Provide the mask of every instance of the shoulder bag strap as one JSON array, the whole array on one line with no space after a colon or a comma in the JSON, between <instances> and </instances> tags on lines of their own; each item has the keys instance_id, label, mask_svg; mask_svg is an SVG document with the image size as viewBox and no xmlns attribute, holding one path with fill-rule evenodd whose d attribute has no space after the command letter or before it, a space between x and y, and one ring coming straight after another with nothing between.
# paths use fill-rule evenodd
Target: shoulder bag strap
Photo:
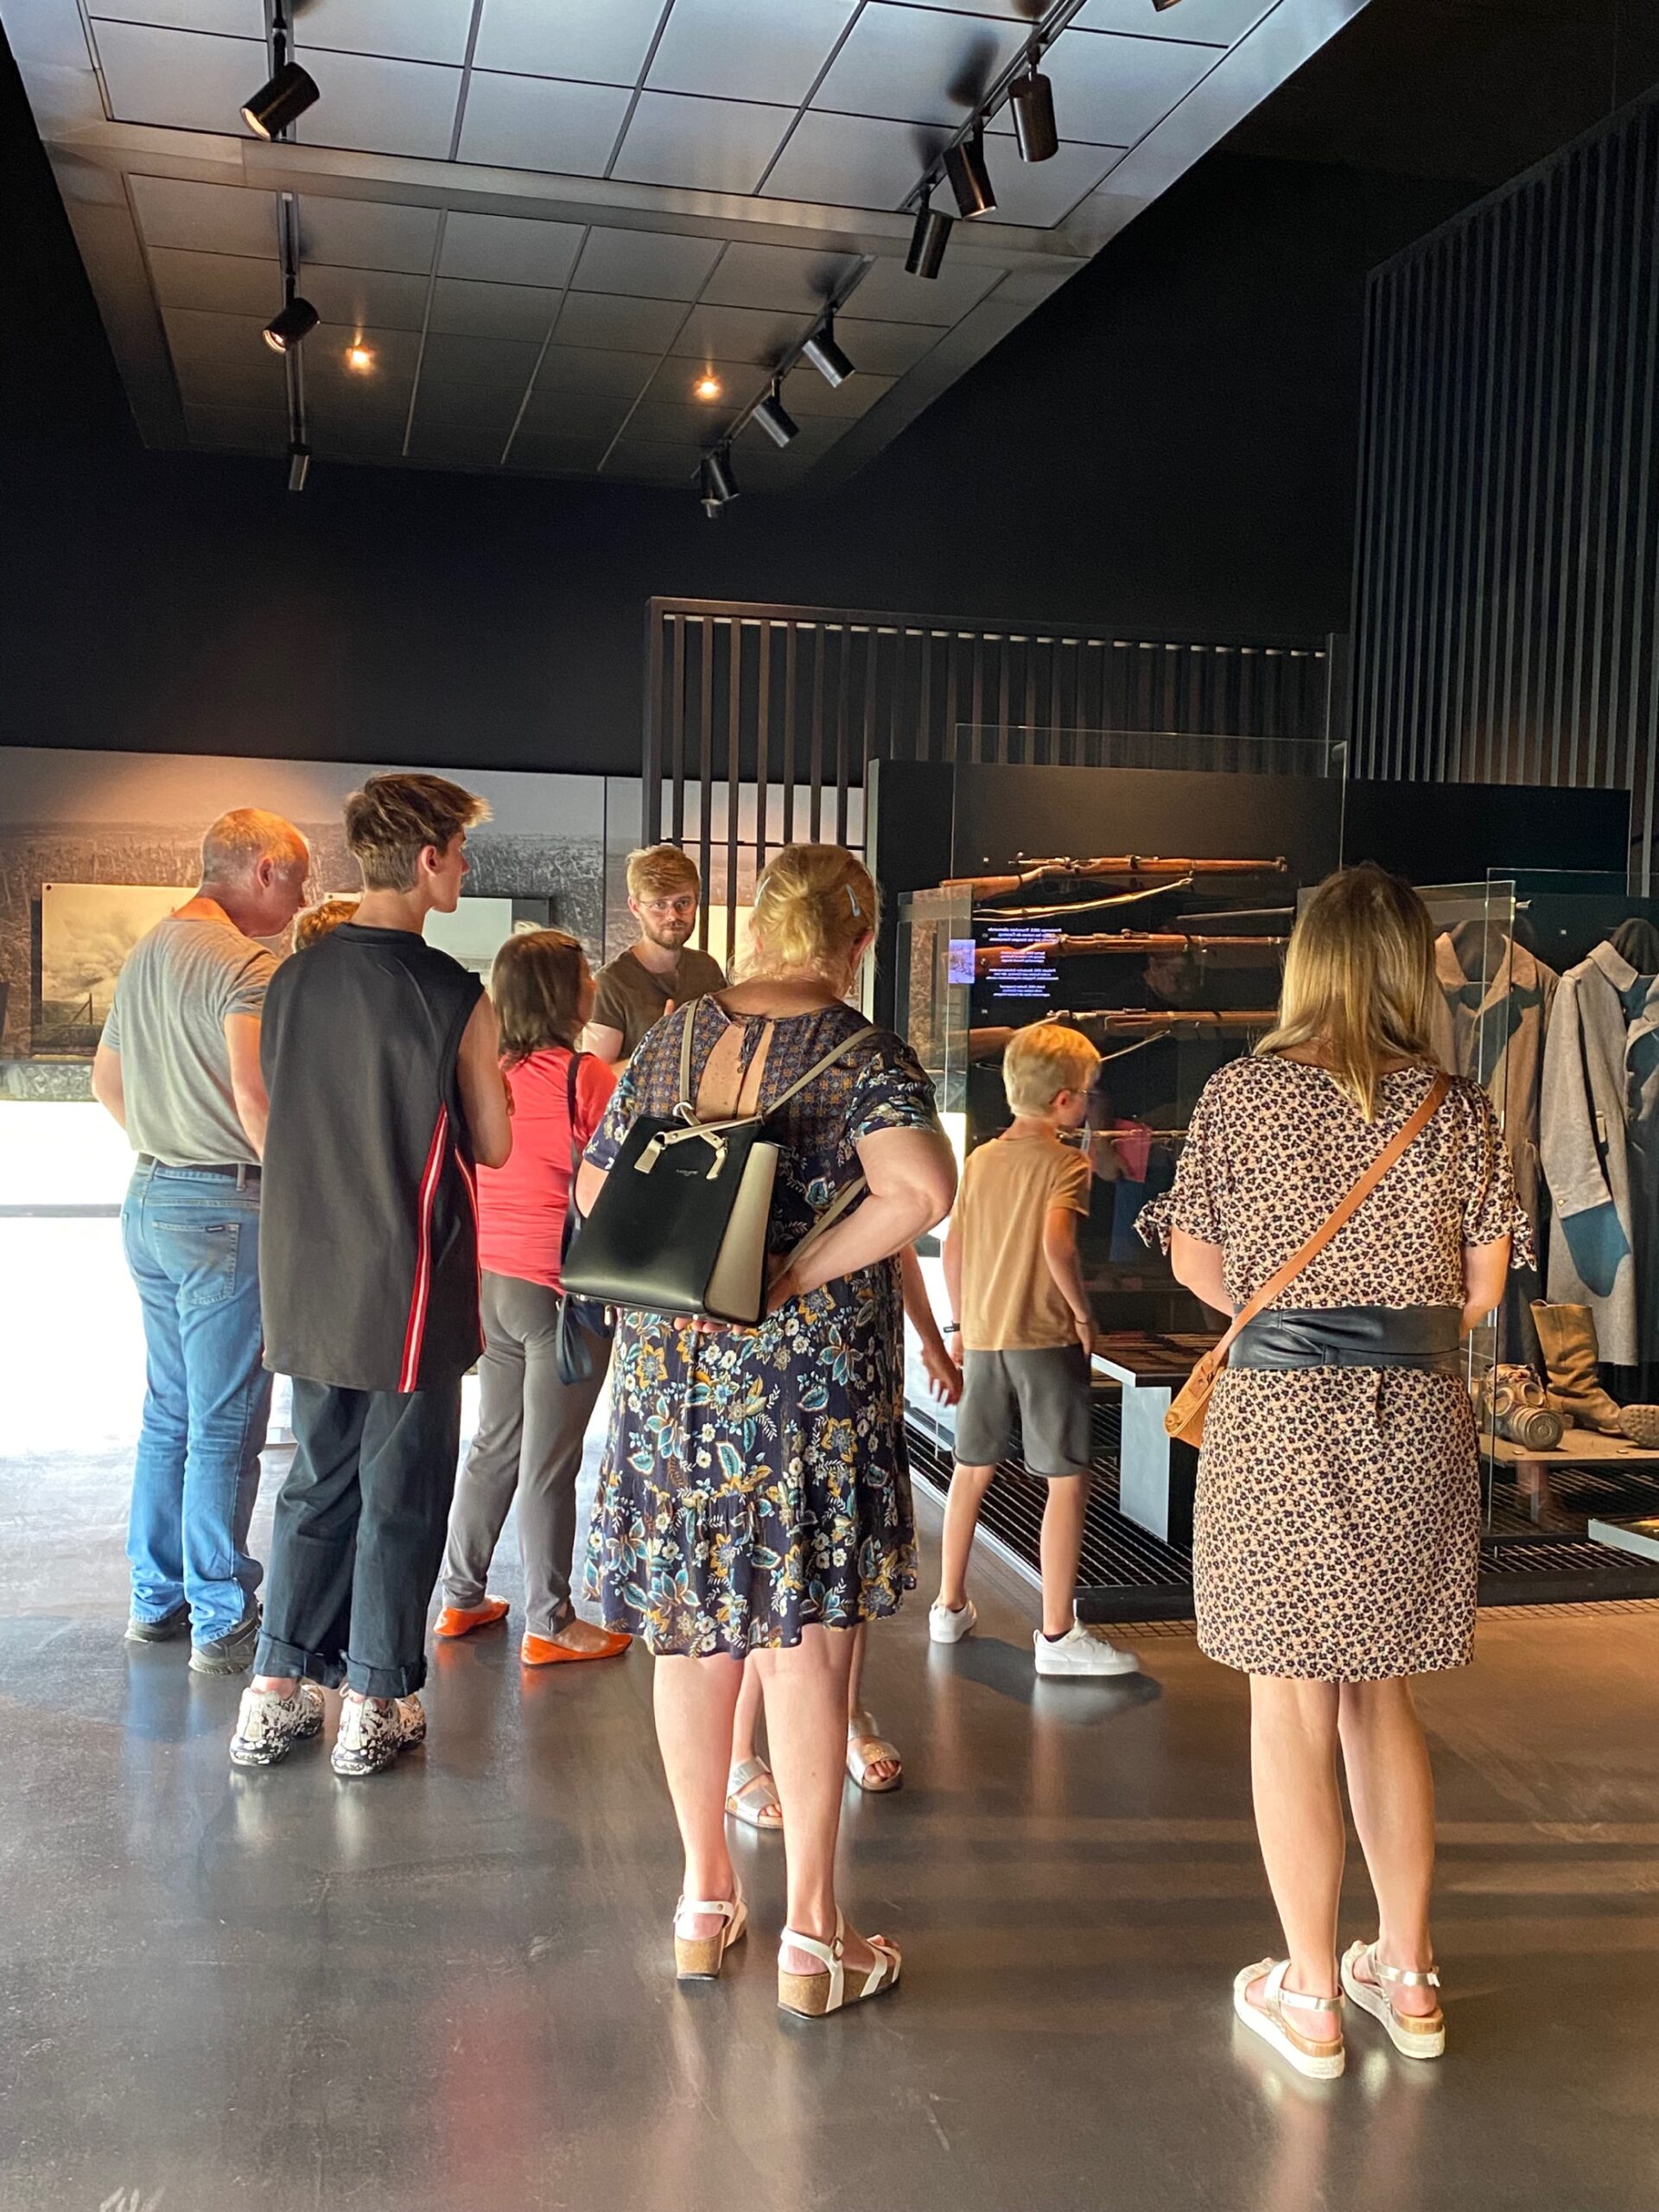
<instances>
[{"instance_id":1,"label":"shoulder bag strap","mask_svg":"<svg viewBox=\"0 0 1659 2212\"><path fill-rule=\"evenodd\" d=\"M1268 1308L1315 1258L1328 1247L1407 1151L1440 1107L1450 1088L1450 1078L1443 1073L1437 1075L1427 1096L1376 1160L1352 1186L1325 1223L1252 1295L1205 1359L1218 1368L1235 1339L1249 1322Z\"/></svg>"},{"instance_id":2,"label":"shoulder bag strap","mask_svg":"<svg viewBox=\"0 0 1659 2212\"><path fill-rule=\"evenodd\" d=\"M687 1001L683 1013L679 1078L679 1092L677 1104L683 1118L691 1119L696 1102L691 1091L691 1068L693 1034L696 1000Z\"/></svg>"},{"instance_id":3,"label":"shoulder bag strap","mask_svg":"<svg viewBox=\"0 0 1659 2212\"><path fill-rule=\"evenodd\" d=\"M574 1195L574 1180L582 1161L582 1149L577 1133L578 1085L580 1065L586 1056L581 1050L572 1048L567 1073L568 1087L568 1130L571 1150L572 1194Z\"/></svg>"},{"instance_id":4,"label":"shoulder bag strap","mask_svg":"<svg viewBox=\"0 0 1659 2212\"><path fill-rule=\"evenodd\" d=\"M850 1051L852 1047L876 1033L876 1025L866 1024L823 1056L785 1090L766 1110L767 1116L776 1113L785 1103Z\"/></svg>"},{"instance_id":5,"label":"shoulder bag strap","mask_svg":"<svg viewBox=\"0 0 1659 2212\"><path fill-rule=\"evenodd\" d=\"M792 1264L816 1243L868 1190L868 1179L860 1172L841 1188L789 1255ZM779 1097L767 1112L773 1112L862 1040L876 1033L876 1025L866 1024L823 1057Z\"/></svg>"},{"instance_id":6,"label":"shoulder bag strap","mask_svg":"<svg viewBox=\"0 0 1659 2212\"><path fill-rule=\"evenodd\" d=\"M572 1050L567 1075L568 1128L570 1147L569 1183L566 1196L565 1214L561 1242L561 1262L567 1259L576 1231L578 1217L575 1198L575 1183L582 1162L582 1148L577 1135L577 1092L579 1065L584 1055L579 1051Z\"/></svg>"}]
</instances>

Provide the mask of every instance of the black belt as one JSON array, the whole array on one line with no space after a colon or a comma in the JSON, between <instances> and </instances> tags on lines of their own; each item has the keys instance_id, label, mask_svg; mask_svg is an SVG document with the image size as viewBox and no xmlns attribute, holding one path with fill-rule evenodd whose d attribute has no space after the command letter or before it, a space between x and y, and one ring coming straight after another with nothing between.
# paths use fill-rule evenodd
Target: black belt
<instances>
[{"instance_id":1,"label":"black belt","mask_svg":"<svg viewBox=\"0 0 1659 2212\"><path fill-rule=\"evenodd\" d=\"M1375 1306L1268 1311L1247 1325L1232 1344L1228 1364L1236 1368L1285 1370L1311 1368L1353 1367L1453 1373L1460 1371L1461 1310L1452 1306L1426 1306L1399 1309Z\"/></svg>"},{"instance_id":2,"label":"black belt","mask_svg":"<svg viewBox=\"0 0 1659 2212\"><path fill-rule=\"evenodd\" d=\"M234 1182L238 1189L260 1180L262 1170L256 1163L186 1165L163 1162L151 1155L138 1154L137 1165L142 1168L165 1173L222 1178Z\"/></svg>"}]
</instances>

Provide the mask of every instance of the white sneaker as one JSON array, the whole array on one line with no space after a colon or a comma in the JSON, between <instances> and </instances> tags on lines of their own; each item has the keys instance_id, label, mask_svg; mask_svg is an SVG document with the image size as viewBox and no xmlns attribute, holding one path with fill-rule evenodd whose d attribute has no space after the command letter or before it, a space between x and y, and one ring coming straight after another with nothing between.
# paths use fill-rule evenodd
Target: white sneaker
<instances>
[{"instance_id":1,"label":"white sneaker","mask_svg":"<svg viewBox=\"0 0 1659 2212\"><path fill-rule=\"evenodd\" d=\"M1121 1675L1138 1672L1137 1656L1114 1645L1103 1635L1076 1621L1064 1637L1052 1642L1039 1630L1033 1635L1036 1671L1040 1675Z\"/></svg>"},{"instance_id":2,"label":"white sneaker","mask_svg":"<svg viewBox=\"0 0 1659 2212\"><path fill-rule=\"evenodd\" d=\"M929 1633L931 1641L941 1644L955 1644L970 1633L976 1623L976 1609L970 1599L959 1610L954 1611L936 1601L931 1605L929 1614Z\"/></svg>"},{"instance_id":3,"label":"white sneaker","mask_svg":"<svg viewBox=\"0 0 1659 2212\"><path fill-rule=\"evenodd\" d=\"M240 1767L270 1767L285 1758L296 1743L316 1736L323 1724L324 1701L321 1686L308 1678L301 1678L294 1693L287 1698L249 1688L242 1693L237 1726L230 1747L231 1762Z\"/></svg>"},{"instance_id":4,"label":"white sneaker","mask_svg":"<svg viewBox=\"0 0 1659 2212\"><path fill-rule=\"evenodd\" d=\"M394 1700L383 1700L346 1697L342 1702L340 1724L330 1759L334 1773L348 1777L368 1776L390 1767L404 1750L423 1742L426 1732L425 1715L418 1696L412 1694Z\"/></svg>"}]
</instances>

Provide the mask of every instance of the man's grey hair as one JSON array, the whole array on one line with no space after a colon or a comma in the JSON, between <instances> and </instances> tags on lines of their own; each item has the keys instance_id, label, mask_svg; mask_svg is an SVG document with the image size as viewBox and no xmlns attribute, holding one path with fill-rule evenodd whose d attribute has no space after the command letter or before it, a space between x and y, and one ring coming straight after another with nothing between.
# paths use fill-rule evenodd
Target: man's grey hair
<instances>
[{"instance_id":1,"label":"man's grey hair","mask_svg":"<svg viewBox=\"0 0 1659 2212\"><path fill-rule=\"evenodd\" d=\"M201 879L203 885L240 886L249 881L261 860L269 860L287 871L302 875L309 868L309 849L302 835L283 817L263 810L246 808L228 811L213 823L202 838Z\"/></svg>"}]
</instances>

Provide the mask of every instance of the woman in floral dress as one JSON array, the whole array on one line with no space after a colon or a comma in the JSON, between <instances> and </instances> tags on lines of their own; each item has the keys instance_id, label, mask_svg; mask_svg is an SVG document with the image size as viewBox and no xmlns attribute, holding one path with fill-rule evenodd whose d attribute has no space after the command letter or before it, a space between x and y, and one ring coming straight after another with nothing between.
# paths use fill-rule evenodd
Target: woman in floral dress
<instances>
[{"instance_id":1,"label":"woman in floral dress","mask_svg":"<svg viewBox=\"0 0 1659 2212\"><path fill-rule=\"evenodd\" d=\"M762 1110L839 1046L848 1047L779 1110L768 1132L783 1147L772 1215L773 1278L768 1316L756 1330L684 1326L646 1313L624 1316L614 1347L612 1425L589 1544L586 1584L607 1626L641 1636L656 1658L658 1732L687 1859L674 1936L682 1974L713 1974L746 1920L726 1843L725 1804L733 1712L749 1655L762 1673L788 1866L788 1923L779 1962L780 2000L814 2016L893 1985L899 1953L843 1929L833 1888L855 1629L894 1611L915 1576L914 1531L903 1433L901 1307L897 1253L949 1211L956 1177L927 1080L909 1049L844 1002L874 934L877 893L864 867L841 848L799 845L780 852L759 886L753 920L755 955L744 982L666 1016L642 1040L586 1158L578 1202L589 1211L637 1115L671 1113L677 1099L683 1024L691 1023L693 1086L700 1119ZM837 1192L861 1172L869 1191L798 1263L789 1256Z\"/></svg>"}]
</instances>

